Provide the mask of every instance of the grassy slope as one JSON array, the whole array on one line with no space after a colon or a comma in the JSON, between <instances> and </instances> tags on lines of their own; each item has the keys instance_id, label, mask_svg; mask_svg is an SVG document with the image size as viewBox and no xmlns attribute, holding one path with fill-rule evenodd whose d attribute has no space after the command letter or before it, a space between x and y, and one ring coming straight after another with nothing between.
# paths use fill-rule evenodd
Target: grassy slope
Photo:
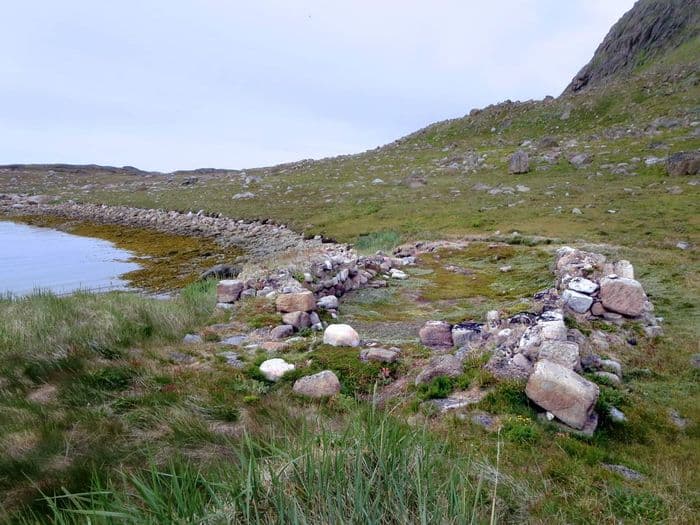
<instances>
[{"instance_id":1,"label":"grassy slope","mask_svg":"<svg viewBox=\"0 0 700 525\"><path fill-rule=\"evenodd\" d=\"M700 412L697 371L687 365L690 355L699 351L700 329L697 300L700 295L697 249L682 252L673 246L681 239L699 245L698 186L666 176L662 166L644 166L643 158L699 147L688 127L664 129L654 136L631 133L613 140L606 131L617 129L643 131L657 116L698 120L699 87L696 61L700 48L697 40L675 51L663 62L644 68L634 80L568 99L495 107L471 117L436 124L389 146L361 155L315 162L293 171L248 170L264 178L244 188L239 179L205 180L191 189L111 176L102 180L77 180L63 188L45 176L0 181L0 190L43 192L95 201L181 209L206 209L240 217L270 217L308 231L351 241L368 232L382 232L380 243L491 232L495 230L605 243L603 250L631 260L665 323L667 335L659 340L613 350L628 372L623 390L605 388L605 398L624 409L631 422L618 428L605 422L594 440L572 438L533 422L531 409L512 385L499 384L481 408L504 414L503 479L497 504L503 520L520 521L524 512L540 522L691 522L699 507L696 469ZM265 520L277 520L275 505L298 507L308 521L327 521L337 500L348 509L348 494L339 490L339 480L349 479L372 513L389 522L430 509L487 519L490 505L479 478L490 490L493 467L482 458L495 458L497 436L458 419L430 420L431 430L471 460L453 465L471 473L466 484L448 491L455 471L438 462L427 471L400 462L394 478L382 479L382 497L370 503L361 484L382 472L401 447L368 458L377 437L367 427L348 425L362 410L347 396L330 405L289 401L289 381L271 388L250 370L236 373L224 367L207 344L197 349L210 365L196 372L167 364L169 350L184 350L174 343L187 329L206 320L187 306L158 306L159 315L148 317L155 304L108 296L62 303L58 311L77 316L83 300L114 322L89 324L78 339L61 340L61 330L76 324L51 306L53 299L34 299L40 303L0 304L3 319L37 319L30 336L5 335L4 345L22 341L12 365L5 364L2 411L11 423L3 427L3 444L15 445L17 457L0 472L5 501L19 501L27 485L17 482L26 473L49 491L63 484L76 491L117 486L117 495L75 504L110 511L126 509L134 522L159 521L165 506L208 512L212 522L236 516L244 508ZM443 260L484 269L480 290L486 302L471 302L471 293L454 294L465 283L428 262L432 275L416 275L405 284L433 301L447 295L451 301L417 308L413 289L389 289L386 295L349 299L348 318L371 323L372 316L410 323L430 315L476 315L499 297L490 261L456 253ZM273 481L262 495L244 484L240 461L248 456L235 421L243 421L261 450L275 450L274 457L317 461L284 492ZM284 405L341 434L335 443L363 465L344 470L332 460L347 460L345 455L314 456L303 433L283 434ZM543 134L577 142L550 166L531 150L531 174L507 175L507 157L525 140L537 141ZM354 357L313 350L321 365L344 371L343 382L366 392L376 380L376 371L360 367ZM192 460L210 477L202 484L187 470L181 478L149 477L135 467L153 459L157 470L168 469L163 455L177 457L175 469ZM471 151L487 156L486 165L474 172L439 170L437 161ZM68 348L78 348L79 366L43 369L41 354L55 347L55 340ZM641 483L628 482L600 468L600 462L623 463L649 476ZM25 400L45 379L58 386L57 398L45 405ZM531 192L496 196L471 188L478 183L499 186L527 185ZM418 471L438 481L443 491L429 492L421 504ZM408 457L421 457L414 432L391 420L408 444ZM577 170L566 161L566 153L592 152L592 163ZM542 256L519 251L516 267L542 268ZM671 407L692 421L685 431L676 430L667 417ZM272 318L265 308L238 312L253 323ZM223 458L237 467L227 478L210 465ZM476 504L434 502L446 494L461 494ZM158 496L185 495L181 506L147 497L153 489ZM428 185L414 190L401 182L413 174L424 177ZM467 370L460 386L491 381ZM425 359L425 350L406 346L406 360ZM624 162L633 175L615 174L606 165ZM532 291L517 281L517 270L510 278L516 295ZM230 195L250 189L257 198L233 201ZM241 501L241 486L262 506L251 511L251 500ZM124 353L131 344L143 344L145 356ZM90 483L87 477L97 463L104 478ZM291 352L285 357L303 364L309 354ZM128 474L123 480L107 475L120 465ZM569 120L559 119L568 103L573 107ZM84 194L76 188L89 182L97 186ZM232 435L213 430L231 423ZM408 418L412 407L404 407L397 420ZM665 144L669 149L650 149L653 140ZM173 479L182 479L183 487L172 488ZM136 316L119 320L123 310ZM73 458L66 466L59 458Z\"/></svg>"}]
</instances>

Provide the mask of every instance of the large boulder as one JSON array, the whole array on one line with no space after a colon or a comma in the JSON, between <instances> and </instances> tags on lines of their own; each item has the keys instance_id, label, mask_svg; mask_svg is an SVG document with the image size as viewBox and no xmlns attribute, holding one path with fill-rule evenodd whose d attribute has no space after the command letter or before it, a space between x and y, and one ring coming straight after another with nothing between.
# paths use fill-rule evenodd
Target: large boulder
<instances>
[{"instance_id":1,"label":"large boulder","mask_svg":"<svg viewBox=\"0 0 700 525\"><path fill-rule=\"evenodd\" d=\"M330 324L324 332L323 340L324 344L335 346L344 346L357 347L360 343L360 339L358 333L350 326L346 324Z\"/></svg>"},{"instance_id":2,"label":"large boulder","mask_svg":"<svg viewBox=\"0 0 700 525\"><path fill-rule=\"evenodd\" d=\"M283 359L279 358L272 358L274 359L269 359L261 363L259 367L260 371L267 380L276 382L287 372L295 369L295 365L288 363Z\"/></svg>"},{"instance_id":3,"label":"large boulder","mask_svg":"<svg viewBox=\"0 0 700 525\"><path fill-rule=\"evenodd\" d=\"M217 303L234 303L239 299L244 288L244 283L240 280L230 279L232 280L222 280L218 282L216 293L217 291Z\"/></svg>"},{"instance_id":4,"label":"large boulder","mask_svg":"<svg viewBox=\"0 0 700 525\"><path fill-rule=\"evenodd\" d=\"M522 150L518 150L510 157L509 164L509 173L514 174L520 174L529 172L529 158L527 153Z\"/></svg>"},{"instance_id":5,"label":"large boulder","mask_svg":"<svg viewBox=\"0 0 700 525\"><path fill-rule=\"evenodd\" d=\"M633 279L614 277L606 277L601 280L600 287L600 299L605 309L630 317L640 317L644 312L647 298L642 286L639 282Z\"/></svg>"},{"instance_id":6,"label":"large boulder","mask_svg":"<svg viewBox=\"0 0 700 525\"><path fill-rule=\"evenodd\" d=\"M526 385L526 395L534 402L571 427L581 430L585 427L591 417L599 395L599 389L597 385L581 376L572 370L566 367L548 360L542 360L536 363L535 368Z\"/></svg>"},{"instance_id":7,"label":"large boulder","mask_svg":"<svg viewBox=\"0 0 700 525\"><path fill-rule=\"evenodd\" d=\"M691 152L681 152L670 155L667 159L666 166L668 174L673 176L694 175L700 173L700 151L695 151Z\"/></svg>"},{"instance_id":8,"label":"large boulder","mask_svg":"<svg viewBox=\"0 0 700 525\"><path fill-rule=\"evenodd\" d=\"M452 355L442 355L434 357L422 371L416 376L415 384L418 385L429 382L438 377L457 377L463 372L463 364L461 360Z\"/></svg>"},{"instance_id":9,"label":"large boulder","mask_svg":"<svg viewBox=\"0 0 700 525\"><path fill-rule=\"evenodd\" d=\"M338 378L331 370L325 370L316 374L300 378L293 384L293 390L296 394L308 397L316 398L329 397L339 394L341 386Z\"/></svg>"},{"instance_id":10,"label":"large boulder","mask_svg":"<svg viewBox=\"0 0 700 525\"><path fill-rule=\"evenodd\" d=\"M452 331L452 327L449 323L442 321L429 321L420 329L419 334L420 340L422 344L428 347L436 349L448 349L453 347Z\"/></svg>"},{"instance_id":11,"label":"large boulder","mask_svg":"<svg viewBox=\"0 0 700 525\"><path fill-rule=\"evenodd\" d=\"M302 292L281 294L276 297L276 309L280 312L296 312L300 311L307 312L314 310L316 305L315 299L313 293L310 291L304 291Z\"/></svg>"}]
</instances>

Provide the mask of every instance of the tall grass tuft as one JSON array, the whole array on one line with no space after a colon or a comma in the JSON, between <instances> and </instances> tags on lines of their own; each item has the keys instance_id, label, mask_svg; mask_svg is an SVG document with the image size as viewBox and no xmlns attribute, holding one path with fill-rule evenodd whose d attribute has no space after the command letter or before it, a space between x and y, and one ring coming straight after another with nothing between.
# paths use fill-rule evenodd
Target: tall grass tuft
<instances>
[{"instance_id":1,"label":"tall grass tuft","mask_svg":"<svg viewBox=\"0 0 700 525\"><path fill-rule=\"evenodd\" d=\"M490 514L489 494L481 476L476 476L471 460L443 441L438 441L423 430L413 429L367 407L339 430L314 428L293 417L256 437L246 436L237 448L234 461L212 470L199 470L182 460L175 460L166 468L151 466L136 474L125 474L117 481L105 486L95 481L90 492L79 494L65 494L50 499L50 521L61 524L86 523L98 524L119 523L149 524L172 523L256 523L273 524L348 523L378 524L413 523L427 524L438 523L463 524L484 522ZM33 523L47 517L27 514L19 520L23 523Z\"/></svg>"},{"instance_id":2,"label":"tall grass tuft","mask_svg":"<svg viewBox=\"0 0 700 525\"><path fill-rule=\"evenodd\" d=\"M211 314L214 304L214 283L197 283L185 288L179 297L169 300L162 300L144 297L133 293L114 292L105 294L79 293L65 297L59 297L50 293L39 293L26 297L0 299L0 371L8 375L13 364L31 368L60 367L84 353L99 353L107 356L121 348L151 340L173 340L188 330L196 328Z\"/></svg>"}]
</instances>

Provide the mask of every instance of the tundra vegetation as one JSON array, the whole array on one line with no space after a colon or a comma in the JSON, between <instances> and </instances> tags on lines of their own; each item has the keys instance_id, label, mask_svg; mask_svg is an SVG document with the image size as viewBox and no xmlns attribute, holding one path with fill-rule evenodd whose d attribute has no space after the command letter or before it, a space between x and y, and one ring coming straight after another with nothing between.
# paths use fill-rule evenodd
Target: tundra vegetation
<instances>
[{"instance_id":1,"label":"tundra vegetation","mask_svg":"<svg viewBox=\"0 0 700 525\"><path fill-rule=\"evenodd\" d=\"M248 170L204 170L198 173L146 174L122 170L56 170L27 166L0 170L0 193L48 195L55 199L218 214L236 218L273 220L309 235L323 235L369 253L419 241L456 241L421 255L416 265L403 268L408 279L390 279L386 287L356 289L341 299L337 321L353 326L364 340L400 348L400 360L388 363L358 359L359 348L324 345L322 335L305 326L283 345L270 350L225 344L226 339L280 325L282 317L271 298L247 296L226 309L216 308L216 280L196 280L202 268L239 257L210 240L81 223L23 215L22 219L111 239L151 261L133 281L150 291L178 290L169 300L122 292L0 299L0 521L11 523L490 523L694 523L700 513L698 465L700 406L700 279L698 269L700 180L697 175L670 175L665 160L676 153L698 151L700 144L700 36L692 36L635 64L628 72L552 100L501 103L431 126L383 147L355 155ZM663 333L649 338L640 326L569 317L567 327L588 335L599 330L620 338L602 357L616 359L623 367L623 382L592 374L585 376L598 385L598 428L592 436L577 435L538 417L539 408L525 395L523 380L499 378L484 368L488 355L468 357L456 373L414 385L415 374L435 352L419 342L418 331L427 320L481 320L490 309L513 315L524 310L533 294L552 285L551 262L563 243L634 262L636 275L662 321ZM292 394L296 379L326 370L335 372L341 391L330 398L310 399ZM276 382L268 380L258 366L273 356L296 366ZM467 409L441 413L434 402L458 393L475 396ZM520 149L528 154L528 170L509 174L510 157ZM624 422L611 417L613 406L625 413ZM337 322L328 313L320 312L321 322Z\"/></svg>"}]
</instances>

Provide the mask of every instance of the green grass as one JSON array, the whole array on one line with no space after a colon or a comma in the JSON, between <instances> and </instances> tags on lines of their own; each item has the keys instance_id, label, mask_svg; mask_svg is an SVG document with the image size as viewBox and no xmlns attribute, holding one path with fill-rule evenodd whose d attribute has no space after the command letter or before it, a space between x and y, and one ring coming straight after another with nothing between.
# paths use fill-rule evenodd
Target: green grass
<instances>
[{"instance_id":1,"label":"green grass","mask_svg":"<svg viewBox=\"0 0 700 525\"><path fill-rule=\"evenodd\" d=\"M436 439L423 430L413 430L385 415L369 409L359 409L354 417L337 428L310 426L290 413L282 413L276 410L277 420L257 436L246 435L233 450L226 466L199 468L180 458L173 458L165 466L152 465L106 480L95 473L90 479L88 489L78 494L60 494L46 499L48 514L25 513L17 516L17 523L37 523L49 519L55 523L121 523L158 524L178 522L219 523L482 523L490 513L489 497L493 472L488 463L476 464L451 443ZM497 493L515 509L524 507L526 500L503 484Z\"/></svg>"}]
</instances>

